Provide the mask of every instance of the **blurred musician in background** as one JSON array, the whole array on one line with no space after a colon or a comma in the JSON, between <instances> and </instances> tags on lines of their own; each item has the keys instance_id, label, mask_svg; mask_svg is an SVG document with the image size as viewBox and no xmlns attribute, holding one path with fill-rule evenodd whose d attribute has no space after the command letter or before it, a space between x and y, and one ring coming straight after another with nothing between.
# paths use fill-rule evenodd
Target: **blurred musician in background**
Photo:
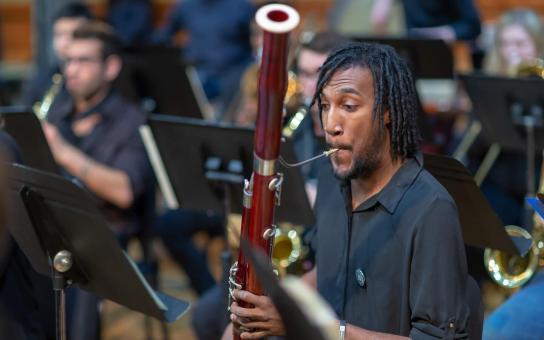
<instances>
[{"instance_id":1,"label":"blurred musician in background","mask_svg":"<svg viewBox=\"0 0 544 340\"><path fill-rule=\"evenodd\" d=\"M138 108L121 97L111 89L111 83L121 71L120 42L115 33L108 25L98 22L90 22L80 26L74 33L72 40L66 51L63 73L69 98L58 98L53 105L44 124L44 130L54 156L58 163L70 174L77 178L102 201L102 207L106 217L120 237L132 234L141 229L146 219L144 215L149 186L153 179L146 153L138 133L138 127L145 122L145 114Z\"/></svg>"},{"instance_id":2,"label":"blurred musician in background","mask_svg":"<svg viewBox=\"0 0 544 340\"><path fill-rule=\"evenodd\" d=\"M66 56L67 50L72 38L73 33L78 26L92 19L92 15L90 11L84 4L78 3L70 3L60 9L56 15L53 22L53 50L55 58L55 63L50 68L38 70L31 80L25 86L23 97L23 104L30 106L42 99L52 84L53 76L61 73L61 66Z\"/></svg>"},{"instance_id":3,"label":"blurred musician in background","mask_svg":"<svg viewBox=\"0 0 544 340\"><path fill-rule=\"evenodd\" d=\"M416 92L406 63L388 46L358 43L344 46L332 52L321 68L315 97L321 116L327 144L341 150L331 156L332 167L326 166L320 174L316 210L316 233L312 245L316 252L316 267L302 278L316 289L334 309L339 319L339 339L389 339L394 334L415 339L446 338L467 338L469 334L469 310L467 292L467 268L457 209L451 195L422 167L417 120ZM238 329L241 325L247 330L242 333L243 339L257 339L265 336L286 334L281 319L269 298L244 291L235 291L235 298L256 307L243 309L236 302L231 305L231 319ZM227 329L223 338L229 338L233 330Z\"/></svg>"},{"instance_id":4,"label":"blurred musician in background","mask_svg":"<svg viewBox=\"0 0 544 340\"><path fill-rule=\"evenodd\" d=\"M473 0L402 0L405 16L406 29L409 36L414 36L427 38L440 39L450 42L457 40L463 40L474 41L480 33L481 28L479 16ZM372 24L378 31L389 22L395 0L375 0L371 18Z\"/></svg>"},{"instance_id":5,"label":"blurred musician in background","mask_svg":"<svg viewBox=\"0 0 544 340\"><path fill-rule=\"evenodd\" d=\"M531 63L535 62L537 58L542 58L544 54L544 24L539 15L531 10L522 8L512 10L503 14L496 25L495 28L493 44L484 61L484 69L488 74L518 76L518 67L523 63Z\"/></svg>"},{"instance_id":6,"label":"blurred musician in background","mask_svg":"<svg viewBox=\"0 0 544 340\"><path fill-rule=\"evenodd\" d=\"M138 46L147 43L152 31L152 9L150 0L108 0L108 6L107 21L116 31L124 45L129 46Z\"/></svg>"},{"instance_id":7,"label":"blurred musician in background","mask_svg":"<svg viewBox=\"0 0 544 340\"><path fill-rule=\"evenodd\" d=\"M186 61L195 66L206 94L211 103L215 105L220 115L224 113L237 93L239 86L240 79L246 68L253 61L250 39L250 27L256 7L248 0L185 0L179 2L171 11L165 24L156 34L154 40L161 43L171 44L176 33L181 30L185 30L186 36L183 48L183 54Z\"/></svg>"},{"instance_id":8,"label":"blurred musician in background","mask_svg":"<svg viewBox=\"0 0 544 340\"><path fill-rule=\"evenodd\" d=\"M521 64L529 64L533 63L544 55L544 24L537 14L527 9L515 9L504 14L499 20L495 30L494 43L484 61L484 71L490 75L507 76L518 76L517 71ZM512 224L526 226L527 216L524 216L524 200L526 193L526 154L502 150L497 160L482 184L482 190L505 225ZM535 186L537 185L540 172L540 153L537 158L535 171L537 175ZM475 147L472 157L476 159L481 151Z\"/></svg>"},{"instance_id":9,"label":"blurred musician in background","mask_svg":"<svg viewBox=\"0 0 544 340\"><path fill-rule=\"evenodd\" d=\"M152 223L154 198L154 180L144 147L139 136L138 127L145 122L145 114L138 108L121 97L111 89L111 83L117 76L122 66L120 54L120 41L111 27L101 22L87 22L76 29L66 51L63 72L68 96L57 98L50 109L47 120L43 125L44 131L55 160L68 174L77 178L98 200L98 205L118 238L122 246L126 246L129 238L134 236ZM98 297L77 289L73 309L70 315L68 332L78 339L97 339L100 335L97 305ZM68 307L73 306L68 299Z\"/></svg>"},{"instance_id":10,"label":"blurred musician in background","mask_svg":"<svg viewBox=\"0 0 544 340\"><path fill-rule=\"evenodd\" d=\"M495 30L494 43L484 62L485 71L492 75L507 76L520 76L519 71L522 66L538 65L538 59L544 57L544 23L538 14L528 9L521 8L511 10L503 14L498 21ZM538 272L521 291L516 293L486 318L484 325L484 339L526 339L541 338L544 333L544 310L540 301L544 300L544 276L542 272ZM527 227L533 212L528 213L524 208L524 200L526 193L527 162L525 153L502 150L494 165L482 185L482 189L494 209L505 225L510 224ZM538 152L535 167L535 189L541 175L541 152Z\"/></svg>"}]
</instances>

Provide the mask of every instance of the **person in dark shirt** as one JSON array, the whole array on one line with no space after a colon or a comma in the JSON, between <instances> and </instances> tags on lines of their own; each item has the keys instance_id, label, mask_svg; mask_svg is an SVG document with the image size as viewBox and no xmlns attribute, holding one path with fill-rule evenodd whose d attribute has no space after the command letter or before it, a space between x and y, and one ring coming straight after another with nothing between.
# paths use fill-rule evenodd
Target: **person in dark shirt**
<instances>
[{"instance_id":1,"label":"person in dark shirt","mask_svg":"<svg viewBox=\"0 0 544 340\"><path fill-rule=\"evenodd\" d=\"M330 166L321 173L316 204L316 232L312 243L316 253L316 267L303 277L332 307L339 319L339 339L390 338L394 335L416 339L467 338L469 313L467 292L468 274L457 209L452 197L422 166L417 119L416 93L408 67L390 46L362 43L353 43L340 47L331 53L321 68L315 97L328 145L339 150L331 156ZM236 329L243 328L242 338L253 339L271 335L285 335L283 323L270 299L244 291L234 291L235 300L251 304L256 308L241 308L236 301L231 306L231 318ZM228 328L223 337L228 338L232 331Z\"/></svg>"},{"instance_id":2,"label":"person in dark shirt","mask_svg":"<svg viewBox=\"0 0 544 340\"><path fill-rule=\"evenodd\" d=\"M67 92L70 96L56 98L42 127L56 162L70 175L78 179L97 199L98 206L124 248L130 238L136 236L145 228L151 226L153 215L154 181L150 164L138 132L139 126L145 123L146 117L144 113L112 90L111 84L121 70L122 62L119 54L121 43L112 28L102 22L87 22L76 29L67 50L63 72ZM99 316L97 307L98 297L77 289L72 300L68 295L67 304L70 311L68 333L80 339L95 339L99 337Z\"/></svg>"},{"instance_id":3,"label":"person in dark shirt","mask_svg":"<svg viewBox=\"0 0 544 340\"><path fill-rule=\"evenodd\" d=\"M108 23L114 28L119 35L123 43L128 46L137 46L147 43L152 31L152 10L150 0L109 0L109 5L107 19Z\"/></svg>"},{"instance_id":4,"label":"person in dark shirt","mask_svg":"<svg viewBox=\"0 0 544 340\"><path fill-rule=\"evenodd\" d=\"M23 93L23 105L33 106L37 101L41 101L52 84L52 79L55 74L60 74L62 61L66 57L67 49L71 41L74 30L83 23L92 19L92 15L90 11L84 4L78 3L70 3L60 9L53 19L53 50L55 59L53 65L46 69L39 69L32 78L25 86Z\"/></svg>"},{"instance_id":5,"label":"person in dark shirt","mask_svg":"<svg viewBox=\"0 0 544 340\"><path fill-rule=\"evenodd\" d=\"M406 27L408 35L427 38L442 39L448 41L462 40L473 41L477 38L481 30L479 15L473 0L402 0L405 16ZM378 32L381 27L385 26L390 19L394 0L375 0L371 18L372 24Z\"/></svg>"},{"instance_id":6,"label":"person in dark shirt","mask_svg":"<svg viewBox=\"0 0 544 340\"><path fill-rule=\"evenodd\" d=\"M99 200L107 219L118 234L131 234L137 231L146 220L142 215L145 211L146 197L149 193L149 182L153 181L152 173L143 144L139 138L138 127L145 123L146 116L142 111L111 90L111 82L118 76L122 63L119 53L120 44L113 30L105 24L97 22L89 22L79 27L74 33L73 40L68 49L63 73L69 97L56 100L52 106L44 126L44 131L56 161L70 174L79 179Z\"/></svg>"},{"instance_id":7,"label":"person in dark shirt","mask_svg":"<svg viewBox=\"0 0 544 340\"><path fill-rule=\"evenodd\" d=\"M183 54L186 61L195 66L207 97L212 103L216 102L219 112L224 112L237 93L240 79L247 66L251 63L253 58L250 40L250 24L254 16L255 6L248 0L185 0L178 3L172 10L165 24L155 35L154 41L169 44L176 33L184 29L188 36L187 41L183 49Z\"/></svg>"}]
</instances>

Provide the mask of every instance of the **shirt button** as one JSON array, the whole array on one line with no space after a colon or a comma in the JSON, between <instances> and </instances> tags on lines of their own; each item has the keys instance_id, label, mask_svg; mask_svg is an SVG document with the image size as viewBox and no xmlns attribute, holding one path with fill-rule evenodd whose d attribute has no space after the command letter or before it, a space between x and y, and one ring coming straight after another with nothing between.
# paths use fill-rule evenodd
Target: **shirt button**
<instances>
[{"instance_id":1,"label":"shirt button","mask_svg":"<svg viewBox=\"0 0 544 340\"><path fill-rule=\"evenodd\" d=\"M454 328L454 323L452 322L449 323L449 328L452 329Z\"/></svg>"},{"instance_id":2,"label":"shirt button","mask_svg":"<svg viewBox=\"0 0 544 340\"><path fill-rule=\"evenodd\" d=\"M363 269L358 268L355 272L356 280L359 285L360 286L364 288L366 283L366 278L364 272L361 270Z\"/></svg>"}]
</instances>

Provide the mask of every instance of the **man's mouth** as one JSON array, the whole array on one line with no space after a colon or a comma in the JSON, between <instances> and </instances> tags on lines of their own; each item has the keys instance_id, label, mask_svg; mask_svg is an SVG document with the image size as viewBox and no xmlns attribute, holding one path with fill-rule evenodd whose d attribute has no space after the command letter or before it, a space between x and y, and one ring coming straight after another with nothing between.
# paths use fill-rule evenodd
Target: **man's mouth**
<instances>
[{"instance_id":1,"label":"man's mouth","mask_svg":"<svg viewBox=\"0 0 544 340\"><path fill-rule=\"evenodd\" d=\"M351 151L351 146L343 144L328 144L330 150L331 149L338 149L338 151Z\"/></svg>"}]
</instances>

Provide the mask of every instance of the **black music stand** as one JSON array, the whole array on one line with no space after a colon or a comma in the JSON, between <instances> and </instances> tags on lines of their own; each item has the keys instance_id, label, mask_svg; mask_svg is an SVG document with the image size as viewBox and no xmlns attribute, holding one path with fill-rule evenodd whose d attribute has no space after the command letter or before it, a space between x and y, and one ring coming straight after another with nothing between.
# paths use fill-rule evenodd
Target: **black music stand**
<instances>
[{"instance_id":1,"label":"black music stand","mask_svg":"<svg viewBox=\"0 0 544 340\"><path fill-rule=\"evenodd\" d=\"M209 122L187 118L155 115L149 118L148 122L167 176L175 196L180 205L188 209L240 213L242 208L242 193L243 181L250 177L253 164L253 129L237 127L230 124ZM313 225L314 216L306 195L303 177L298 169L279 166L278 171L284 174L281 197L281 205L276 209L275 219L279 222L288 222L298 225ZM281 154L287 162L296 162L292 144L288 141L281 144Z\"/></svg>"},{"instance_id":2,"label":"black music stand","mask_svg":"<svg viewBox=\"0 0 544 340\"><path fill-rule=\"evenodd\" d=\"M424 154L424 168L430 173L445 187L456 203L459 213L459 217L463 235L464 242L468 245L480 248L489 248L501 250L513 254L525 253L528 249L524 245L518 245L509 237L497 215L490 206L485 197L476 184L470 172L458 161L451 157Z\"/></svg>"},{"instance_id":3,"label":"black music stand","mask_svg":"<svg viewBox=\"0 0 544 340\"><path fill-rule=\"evenodd\" d=\"M31 109L23 107L1 107L0 112L3 129L14 138L20 148L22 153L23 163L30 167L48 172L60 174L60 169L55 160L52 154L42 129L39 119L32 113Z\"/></svg>"},{"instance_id":4,"label":"black music stand","mask_svg":"<svg viewBox=\"0 0 544 340\"><path fill-rule=\"evenodd\" d=\"M500 144L502 148L515 151L526 151L531 133L527 128L534 128L534 141L536 149L540 150L544 148L544 129L543 125L544 93L544 80L500 77L477 74L459 75L462 82L472 102L475 114L482 124L482 134L488 142Z\"/></svg>"},{"instance_id":5,"label":"black music stand","mask_svg":"<svg viewBox=\"0 0 544 340\"><path fill-rule=\"evenodd\" d=\"M9 201L8 225L12 235L36 271L52 278L57 308L57 339L65 339L66 333L65 323L64 288L74 284L103 298L111 300L127 307L163 321L171 322L177 320L188 308L188 303L154 291L150 287L128 255L121 250L113 233L101 216L92 197L77 185L60 176L43 172L20 165L7 165Z\"/></svg>"},{"instance_id":6,"label":"black music stand","mask_svg":"<svg viewBox=\"0 0 544 340\"><path fill-rule=\"evenodd\" d=\"M181 52L178 48L159 46L147 46L127 49L123 55L125 71L116 81L114 85L121 93L130 96L134 96L134 92L142 99L152 104L144 104L149 111L156 113L197 118L212 118L209 104L206 97L201 88L199 82L191 68L182 61Z\"/></svg>"},{"instance_id":7,"label":"black music stand","mask_svg":"<svg viewBox=\"0 0 544 340\"><path fill-rule=\"evenodd\" d=\"M542 151L544 147L544 80L534 79L509 78L473 74L459 76L468 93L473 105L474 112L481 124L483 137L491 144L496 144L502 149L526 153L527 165L527 183L526 192L528 197L533 197L535 193L535 154Z\"/></svg>"},{"instance_id":8,"label":"black music stand","mask_svg":"<svg viewBox=\"0 0 544 340\"><path fill-rule=\"evenodd\" d=\"M403 38L364 37L359 36L350 38L356 41L378 43L388 45L394 48L400 56L404 58L407 62L412 71L414 79L452 79L454 75L454 68L453 55L451 49L443 40L435 39Z\"/></svg>"}]
</instances>

